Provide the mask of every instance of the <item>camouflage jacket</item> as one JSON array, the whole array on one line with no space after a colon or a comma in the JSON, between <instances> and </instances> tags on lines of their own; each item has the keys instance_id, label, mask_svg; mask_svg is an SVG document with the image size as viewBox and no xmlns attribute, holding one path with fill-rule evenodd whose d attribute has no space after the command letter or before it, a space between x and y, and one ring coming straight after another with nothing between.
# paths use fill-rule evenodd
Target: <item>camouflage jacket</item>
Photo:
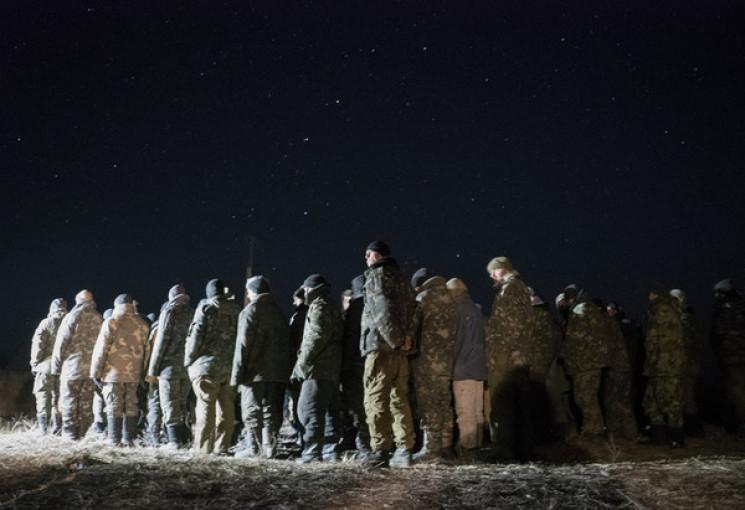
<instances>
[{"instance_id":1,"label":"camouflage jacket","mask_svg":"<svg viewBox=\"0 0 745 510\"><path fill-rule=\"evenodd\" d=\"M148 336L149 328L146 322L137 315L132 304L116 304L111 318L105 320L98 336L92 358L90 372L90 377L110 383L137 383L143 379L144 365L147 354Z\"/></svg>"},{"instance_id":2,"label":"camouflage jacket","mask_svg":"<svg viewBox=\"0 0 745 510\"><path fill-rule=\"evenodd\" d=\"M194 316L194 310L189 304L189 296L185 294L176 296L168 302L160 314L157 322L158 326L148 366L147 375L159 377L165 379L186 379L187 375L183 364L186 338L188 333L190 324Z\"/></svg>"},{"instance_id":3,"label":"camouflage jacket","mask_svg":"<svg viewBox=\"0 0 745 510\"><path fill-rule=\"evenodd\" d=\"M601 315L603 318L606 340L608 345L609 359L609 366L617 373L631 373L632 367L630 357L625 337L618 321L611 317L601 309Z\"/></svg>"},{"instance_id":4,"label":"camouflage jacket","mask_svg":"<svg viewBox=\"0 0 745 510\"><path fill-rule=\"evenodd\" d=\"M288 383L293 356L290 341L290 332L286 317L270 293L259 295L242 310L239 316L230 384L235 385L254 382L265 382Z\"/></svg>"},{"instance_id":5,"label":"camouflage jacket","mask_svg":"<svg viewBox=\"0 0 745 510\"><path fill-rule=\"evenodd\" d=\"M713 348L722 365L727 366L745 363L745 301L738 295L734 294L715 301L712 319L711 342Z\"/></svg>"},{"instance_id":6,"label":"camouflage jacket","mask_svg":"<svg viewBox=\"0 0 745 510\"><path fill-rule=\"evenodd\" d=\"M644 375L649 376L673 376L682 377L686 364L685 348L683 334L683 328L679 301L673 297L662 295L650 303L647 321L645 349L646 353Z\"/></svg>"},{"instance_id":7,"label":"camouflage jacket","mask_svg":"<svg viewBox=\"0 0 745 510\"><path fill-rule=\"evenodd\" d=\"M63 319L58 330L54 346L51 373L59 375L64 379L72 380L89 378L91 357L97 337L101 328L102 318L96 309L96 304L92 301L87 301L76 305Z\"/></svg>"},{"instance_id":8,"label":"camouflage jacket","mask_svg":"<svg viewBox=\"0 0 745 510\"><path fill-rule=\"evenodd\" d=\"M341 313L332 302L329 289L326 285L310 290L307 297L308 309L302 341L292 375L292 379L303 380L309 379L339 381L341 369L342 343L342 328Z\"/></svg>"},{"instance_id":9,"label":"camouflage jacket","mask_svg":"<svg viewBox=\"0 0 745 510\"><path fill-rule=\"evenodd\" d=\"M237 331L237 322L240 308L237 303L224 297L201 299L197 306L185 343L184 365L187 369L190 380L205 376L220 382L228 382L230 375Z\"/></svg>"},{"instance_id":10,"label":"camouflage jacket","mask_svg":"<svg viewBox=\"0 0 745 510\"><path fill-rule=\"evenodd\" d=\"M31 372L47 374L51 373L53 352L56 336L60 325L66 313L64 309L57 306L53 303L50 307L48 316L40 322L35 331L32 340L30 359Z\"/></svg>"},{"instance_id":11,"label":"camouflage jacket","mask_svg":"<svg viewBox=\"0 0 745 510\"><path fill-rule=\"evenodd\" d=\"M539 376L544 376L547 374L552 362L557 358L562 339L562 332L560 326L554 319L548 307L544 305L533 305L532 309L535 315L535 330L533 338L533 344L529 354L529 362L531 372Z\"/></svg>"},{"instance_id":12,"label":"camouflage jacket","mask_svg":"<svg viewBox=\"0 0 745 510\"><path fill-rule=\"evenodd\" d=\"M414 345L414 351L411 365L413 372L419 376L425 375L452 378L458 322L458 315L455 303L446 285L446 280L439 276L435 276L425 281L421 290L416 297L417 304L412 326Z\"/></svg>"},{"instance_id":13,"label":"camouflage jacket","mask_svg":"<svg viewBox=\"0 0 745 510\"><path fill-rule=\"evenodd\" d=\"M610 355L607 334L607 324L605 320L605 314L593 303L585 299L581 299L573 307L568 317L563 353L568 374L574 374L590 370L596 370L610 366Z\"/></svg>"},{"instance_id":14,"label":"camouflage jacket","mask_svg":"<svg viewBox=\"0 0 745 510\"><path fill-rule=\"evenodd\" d=\"M529 364L535 328L535 318L530 299L529 291L517 274L513 274L500 284L499 290L494 300L491 314L487 321L486 330L486 343L489 371L503 373L517 366L525 366Z\"/></svg>"},{"instance_id":15,"label":"camouflage jacket","mask_svg":"<svg viewBox=\"0 0 745 510\"><path fill-rule=\"evenodd\" d=\"M406 336L411 336L411 324L416 304L413 289L400 272L397 263L391 258L385 258L368 268L365 273L364 302L361 324L360 350L363 356L371 352L380 350L389 352L400 348Z\"/></svg>"}]
</instances>

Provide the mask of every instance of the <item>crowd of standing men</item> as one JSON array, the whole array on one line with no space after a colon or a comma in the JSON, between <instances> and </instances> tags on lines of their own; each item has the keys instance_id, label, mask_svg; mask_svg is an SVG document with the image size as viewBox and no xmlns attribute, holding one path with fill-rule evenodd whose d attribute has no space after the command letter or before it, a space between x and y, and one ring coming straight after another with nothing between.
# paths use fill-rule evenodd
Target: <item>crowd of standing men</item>
<instances>
[{"instance_id":1,"label":"crowd of standing men","mask_svg":"<svg viewBox=\"0 0 745 510\"><path fill-rule=\"evenodd\" d=\"M413 462L436 462L456 457L467 463L487 453L494 459L530 460L535 444L550 440L584 441L607 435L636 440L641 430L651 443L683 447L686 434L703 433L694 390L699 370L694 318L681 290L651 289L646 327L643 332L614 304L591 299L581 287L569 284L555 301L557 315L522 279L507 257L492 258L486 269L497 290L490 316L486 319L462 280L433 274L422 267L407 281L383 241L375 241L366 248L367 271L352 280L341 310L334 304L329 284L319 273L308 276L293 296L295 312L288 322L263 275L246 280L247 303L243 310L219 279L211 280L195 309L181 284L172 287L158 317L142 318L131 295L118 295L111 310L99 315L91 291L80 290L69 313L64 298L52 300L48 317L40 322L32 340L31 357L39 429L57 431L73 441L91 433L107 436L110 446L134 444L141 413L146 415L146 438L156 445L163 433L170 448L185 448L190 442L195 452L273 458L285 413L296 432L301 451L298 463L339 460L343 446L353 443L357 459L372 466L406 467ZM712 321L712 345L722 366L738 432L745 433L745 304L728 279L715 285L716 304ZM236 398L244 430L234 446Z\"/></svg>"}]
</instances>

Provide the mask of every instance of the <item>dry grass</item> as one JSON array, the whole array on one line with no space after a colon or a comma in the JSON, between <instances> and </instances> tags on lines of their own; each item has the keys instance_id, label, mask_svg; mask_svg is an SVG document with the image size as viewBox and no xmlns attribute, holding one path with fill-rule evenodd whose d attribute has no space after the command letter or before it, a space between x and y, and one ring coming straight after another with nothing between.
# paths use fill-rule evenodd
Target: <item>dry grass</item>
<instances>
[{"instance_id":1,"label":"dry grass","mask_svg":"<svg viewBox=\"0 0 745 510\"><path fill-rule=\"evenodd\" d=\"M698 452L695 445L686 458L682 450L653 449L660 459L635 462L557 464L555 460L545 463L514 465L425 466L404 470L367 470L352 462L327 465L297 466L287 461L253 461L144 448L108 449L102 442L89 439L75 443L55 437L39 437L34 430L19 432L31 423L19 420L2 426L0 436L0 508L194 508L207 506L217 508L315 508L398 509L421 508L579 508L745 508L745 455L742 444L730 441L730 456L689 456ZM599 444L586 450L604 456L625 459L647 447L616 444L610 452L607 445ZM661 460L673 454L681 458ZM710 438L707 443L722 442Z\"/></svg>"}]
</instances>

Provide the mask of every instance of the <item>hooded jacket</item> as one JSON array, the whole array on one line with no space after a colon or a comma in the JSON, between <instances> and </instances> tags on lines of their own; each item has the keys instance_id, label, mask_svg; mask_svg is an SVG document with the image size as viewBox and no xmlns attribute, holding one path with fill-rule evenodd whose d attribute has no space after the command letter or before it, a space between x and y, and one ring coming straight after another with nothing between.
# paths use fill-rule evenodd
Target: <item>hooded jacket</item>
<instances>
[{"instance_id":1,"label":"hooded jacket","mask_svg":"<svg viewBox=\"0 0 745 510\"><path fill-rule=\"evenodd\" d=\"M51 373L53 352L56 336L63 319L67 312L66 308L55 300L50 305L48 316L41 321L37 327L33 336L32 341L30 360L31 372L47 374Z\"/></svg>"},{"instance_id":2,"label":"hooded jacket","mask_svg":"<svg viewBox=\"0 0 745 510\"><path fill-rule=\"evenodd\" d=\"M147 354L148 324L137 314L133 305L128 303L115 305L112 317L104 321L96 342L91 362L90 377L109 383L138 383L143 379L144 364Z\"/></svg>"},{"instance_id":3,"label":"hooded jacket","mask_svg":"<svg viewBox=\"0 0 745 510\"><path fill-rule=\"evenodd\" d=\"M56 336L53 354L51 373L68 380L76 380L90 377L90 364L93 351L103 320L96 308L96 303L91 300L79 303L63 318Z\"/></svg>"},{"instance_id":4,"label":"hooded jacket","mask_svg":"<svg viewBox=\"0 0 745 510\"><path fill-rule=\"evenodd\" d=\"M302 341L292 375L293 379L303 380L308 379L327 380L338 382L340 377L342 349L342 324L340 312L332 302L328 285L322 285L309 291L307 297L308 309Z\"/></svg>"}]
</instances>

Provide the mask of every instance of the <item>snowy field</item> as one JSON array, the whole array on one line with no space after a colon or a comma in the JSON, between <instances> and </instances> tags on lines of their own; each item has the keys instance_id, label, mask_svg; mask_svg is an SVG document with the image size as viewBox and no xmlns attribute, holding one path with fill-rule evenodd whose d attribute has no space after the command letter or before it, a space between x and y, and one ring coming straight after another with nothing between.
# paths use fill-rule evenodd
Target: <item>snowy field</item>
<instances>
[{"instance_id":1,"label":"snowy field","mask_svg":"<svg viewBox=\"0 0 745 510\"><path fill-rule=\"evenodd\" d=\"M581 449L567 446L546 448L539 452L544 462L520 465L424 466L403 470L367 470L351 461L328 465L297 466L290 461L254 461L171 452L152 448L108 449L103 442L90 439L75 443L56 437L40 437L33 431L17 430L0 433L0 508L289 508L355 508L359 509L460 508L745 508L745 444L715 431L707 431L707 437L681 450L656 449L632 444L612 445L603 442Z\"/></svg>"}]
</instances>

